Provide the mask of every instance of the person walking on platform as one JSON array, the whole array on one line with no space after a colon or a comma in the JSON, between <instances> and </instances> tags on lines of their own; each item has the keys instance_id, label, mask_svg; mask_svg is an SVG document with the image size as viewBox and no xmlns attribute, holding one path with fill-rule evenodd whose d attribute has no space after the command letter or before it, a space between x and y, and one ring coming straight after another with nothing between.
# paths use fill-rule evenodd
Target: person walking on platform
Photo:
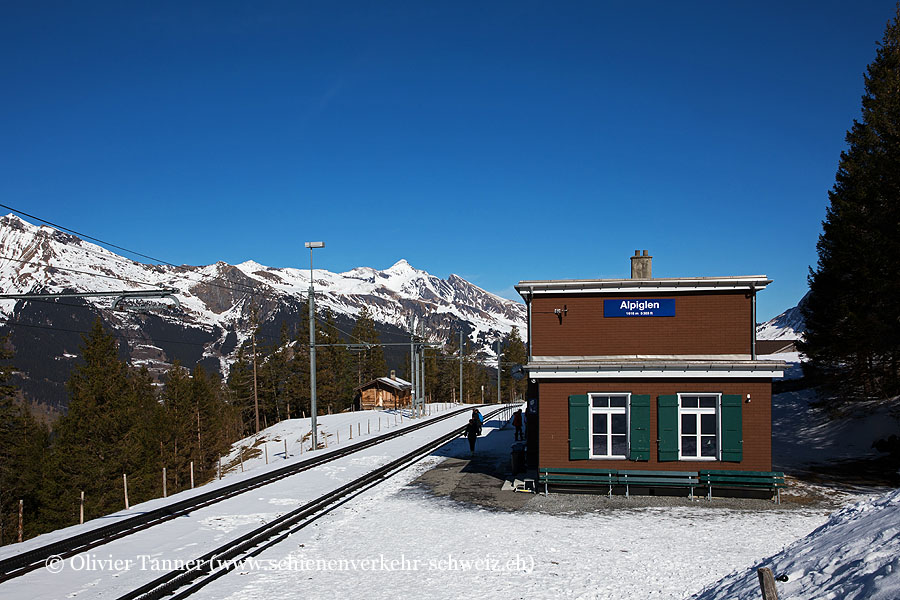
<instances>
[{"instance_id":1,"label":"person walking on platform","mask_svg":"<svg viewBox=\"0 0 900 600\"><path fill-rule=\"evenodd\" d=\"M478 435L481 435L482 431L483 424L484 418L478 409L473 409L472 417L477 420L478 424Z\"/></svg>"},{"instance_id":2,"label":"person walking on platform","mask_svg":"<svg viewBox=\"0 0 900 600\"><path fill-rule=\"evenodd\" d=\"M512 419L512 423L515 429L515 440L517 441L524 440L524 436L522 432L523 421L523 417L521 409L518 409L513 415Z\"/></svg>"},{"instance_id":3,"label":"person walking on platform","mask_svg":"<svg viewBox=\"0 0 900 600\"><path fill-rule=\"evenodd\" d=\"M480 424L477 418L472 417L467 425L465 429L465 436L468 438L471 454L474 455L475 445L476 440L480 433Z\"/></svg>"}]
</instances>

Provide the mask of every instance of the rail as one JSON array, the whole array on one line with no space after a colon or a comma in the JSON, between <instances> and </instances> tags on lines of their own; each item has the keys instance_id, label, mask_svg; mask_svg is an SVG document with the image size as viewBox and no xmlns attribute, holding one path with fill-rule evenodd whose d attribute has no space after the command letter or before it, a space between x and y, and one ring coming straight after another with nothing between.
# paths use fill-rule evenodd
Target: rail
<instances>
[{"instance_id":1,"label":"rail","mask_svg":"<svg viewBox=\"0 0 900 600\"><path fill-rule=\"evenodd\" d=\"M355 452L381 443L471 410L470 406L400 429L340 448L318 452L313 457L180 501L100 527L24 552L0 561L0 583L42 567L50 556L65 558L186 514L199 508L205 507L331 461Z\"/></svg>"},{"instance_id":2,"label":"rail","mask_svg":"<svg viewBox=\"0 0 900 600\"><path fill-rule=\"evenodd\" d=\"M437 448L460 435L466 427L460 427L425 444L401 457L317 498L306 504L193 560L187 562L182 568L171 571L118 598L117 600L156 600L171 596L173 600L185 598L232 570L240 566L244 560L251 558L283 540L349 500L420 460ZM503 413L503 407L485 415L485 420Z\"/></svg>"}]
</instances>

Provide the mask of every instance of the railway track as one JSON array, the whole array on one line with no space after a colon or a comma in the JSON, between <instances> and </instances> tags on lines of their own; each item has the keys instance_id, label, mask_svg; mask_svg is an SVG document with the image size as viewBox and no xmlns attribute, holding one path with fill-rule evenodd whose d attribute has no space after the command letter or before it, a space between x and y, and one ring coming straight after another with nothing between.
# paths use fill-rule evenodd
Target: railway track
<instances>
[{"instance_id":1,"label":"railway track","mask_svg":"<svg viewBox=\"0 0 900 600\"><path fill-rule=\"evenodd\" d=\"M0 561L0 583L45 566L45 561L51 557L69 558L77 554L187 514L193 511L261 487L304 471L450 418L472 409L467 407L400 429L338 449L317 452L315 456L236 483L124 519L116 523L90 530L16 555Z\"/></svg>"},{"instance_id":2,"label":"railway track","mask_svg":"<svg viewBox=\"0 0 900 600\"><path fill-rule=\"evenodd\" d=\"M121 596L116 600L154 600L164 598L178 599L185 598L241 565L243 561L252 558L350 500L399 472L411 466L441 446L458 437L465 427L460 427L410 452L405 455L303 505L294 510L203 555L185 563L184 567L169 572L146 584ZM504 412L505 406L485 415L485 420Z\"/></svg>"}]
</instances>

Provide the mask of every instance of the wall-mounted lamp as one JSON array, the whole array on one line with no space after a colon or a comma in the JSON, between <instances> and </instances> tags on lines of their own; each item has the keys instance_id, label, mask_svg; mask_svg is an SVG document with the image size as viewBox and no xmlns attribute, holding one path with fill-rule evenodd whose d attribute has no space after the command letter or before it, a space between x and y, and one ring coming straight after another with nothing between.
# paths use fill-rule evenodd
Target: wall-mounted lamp
<instances>
[{"instance_id":1,"label":"wall-mounted lamp","mask_svg":"<svg viewBox=\"0 0 900 600\"><path fill-rule=\"evenodd\" d=\"M567 305L564 305L563 309L558 308L553 311L555 315L557 315L558 318L561 325L563 317L563 316L567 315Z\"/></svg>"},{"instance_id":2,"label":"wall-mounted lamp","mask_svg":"<svg viewBox=\"0 0 900 600\"><path fill-rule=\"evenodd\" d=\"M751 402L751 395L748 393L746 396L746 402L749 403Z\"/></svg>"}]
</instances>

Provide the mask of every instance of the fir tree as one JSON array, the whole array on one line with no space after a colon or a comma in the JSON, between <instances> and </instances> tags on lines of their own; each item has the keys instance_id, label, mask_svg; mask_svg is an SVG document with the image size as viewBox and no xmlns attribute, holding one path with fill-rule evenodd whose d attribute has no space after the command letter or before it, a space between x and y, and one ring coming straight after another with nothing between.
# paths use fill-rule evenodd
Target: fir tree
<instances>
[{"instance_id":1,"label":"fir tree","mask_svg":"<svg viewBox=\"0 0 900 600\"><path fill-rule=\"evenodd\" d=\"M126 365L118 359L118 348L115 338L105 331L98 317L89 335L83 336L82 363L75 368L67 385L70 399L67 414L60 419L55 429L56 437L50 457L49 474L42 489L42 506L47 521L55 528L76 523L79 491L84 490L86 519L124 508L122 474L128 474L130 501L136 502L158 495L161 490L158 425L160 420L150 378L146 371L130 375Z\"/></svg>"},{"instance_id":2,"label":"fir tree","mask_svg":"<svg viewBox=\"0 0 900 600\"><path fill-rule=\"evenodd\" d=\"M810 372L854 395L866 397L899 394L898 361L900 354L900 239L900 9L899 5L894 21L888 25L873 62L867 69L861 116L847 134L848 149L842 152L834 186L829 195L830 202L817 247L818 267L810 272L809 282L811 291L804 313L807 329L802 349L810 358Z\"/></svg>"},{"instance_id":3,"label":"fir tree","mask_svg":"<svg viewBox=\"0 0 900 600\"><path fill-rule=\"evenodd\" d=\"M360 385L379 377L387 376L387 365L385 360L383 348L380 344L380 339L375 327L375 323L368 308L364 306L359 312L352 334L355 343L367 343L376 344L358 353L357 378L356 385Z\"/></svg>"},{"instance_id":4,"label":"fir tree","mask_svg":"<svg viewBox=\"0 0 900 600\"><path fill-rule=\"evenodd\" d=\"M190 477L190 462L194 455L193 451L194 413L192 386L188 373L176 359L168 373L162 398L166 417L166 433L164 443L163 459L168 471L168 475L174 485L173 490L177 491L184 488Z\"/></svg>"},{"instance_id":5,"label":"fir tree","mask_svg":"<svg viewBox=\"0 0 900 600\"><path fill-rule=\"evenodd\" d=\"M326 344L340 344L344 342L337 327L333 313L326 309L322 315L324 322L316 331L317 344L324 345L316 351L317 405L318 410L323 411L329 404L334 411L341 411L349 408L353 400L353 389L355 385L355 375L350 354L345 346Z\"/></svg>"},{"instance_id":6,"label":"fir tree","mask_svg":"<svg viewBox=\"0 0 900 600\"><path fill-rule=\"evenodd\" d=\"M501 359L501 376L502 392L501 396L504 402L513 401L517 398L523 398L526 390L527 382L523 379L517 381L511 375L512 369L516 366L524 365L528 359L524 343L521 338L517 327L513 327L502 344L503 348Z\"/></svg>"},{"instance_id":7,"label":"fir tree","mask_svg":"<svg viewBox=\"0 0 900 600\"><path fill-rule=\"evenodd\" d=\"M25 538L45 531L37 518L40 486L43 472L43 457L48 441L48 433L46 428L37 423L26 404L16 396L16 389L7 383L13 367L4 363L0 365L0 545L17 541L19 500L23 501L24 514ZM0 360L6 361L12 358L12 352L7 349L8 342L5 338L0 341Z\"/></svg>"}]
</instances>

